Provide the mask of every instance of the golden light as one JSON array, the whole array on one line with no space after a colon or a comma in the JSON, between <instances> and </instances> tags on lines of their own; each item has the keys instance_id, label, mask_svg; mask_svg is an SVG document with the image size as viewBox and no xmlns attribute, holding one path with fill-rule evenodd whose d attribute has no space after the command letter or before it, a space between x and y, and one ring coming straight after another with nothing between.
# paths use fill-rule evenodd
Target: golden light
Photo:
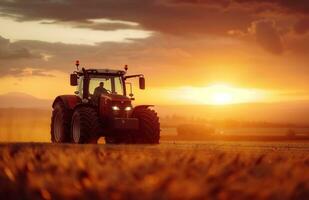
<instances>
[{"instance_id":1,"label":"golden light","mask_svg":"<svg viewBox=\"0 0 309 200\"><path fill-rule=\"evenodd\" d=\"M166 96L168 97L167 101L172 101L179 104L199 104L220 105L233 104L253 102L261 102L266 101L269 96L267 91L251 88L241 88L237 87L227 84L214 84L204 87L192 87L190 86L178 88L171 88L165 91L161 91L159 96Z\"/></svg>"},{"instance_id":2,"label":"golden light","mask_svg":"<svg viewBox=\"0 0 309 200\"><path fill-rule=\"evenodd\" d=\"M210 86L209 85L208 89L209 103L212 104L217 105L221 105L233 103L233 99L235 99L236 93L235 88L225 84L215 84Z\"/></svg>"},{"instance_id":3,"label":"golden light","mask_svg":"<svg viewBox=\"0 0 309 200\"><path fill-rule=\"evenodd\" d=\"M212 103L215 104L226 104L231 103L232 98L231 94L227 93L224 93L220 92L218 93L214 93L212 97Z\"/></svg>"}]
</instances>

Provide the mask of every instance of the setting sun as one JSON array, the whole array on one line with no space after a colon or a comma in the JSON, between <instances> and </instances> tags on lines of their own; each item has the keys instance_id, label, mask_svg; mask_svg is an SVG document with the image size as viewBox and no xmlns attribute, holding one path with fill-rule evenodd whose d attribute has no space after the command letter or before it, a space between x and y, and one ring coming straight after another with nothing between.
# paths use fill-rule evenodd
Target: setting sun
<instances>
[{"instance_id":1,"label":"setting sun","mask_svg":"<svg viewBox=\"0 0 309 200\"><path fill-rule=\"evenodd\" d=\"M235 98L237 93L235 89L235 88L232 87L228 85L222 84L216 84L208 87L209 89L208 96L209 94L210 102L208 103L216 105L221 105L233 103L233 98ZM238 93L238 100L242 100L240 99L243 98L244 95L243 94L239 94L239 91ZM237 101L237 99L236 97L236 101Z\"/></svg>"},{"instance_id":2,"label":"setting sun","mask_svg":"<svg viewBox=\"0 0 309 200\"><path fill-rule=\"evenodd\" d=\"M271 100L272 93L267 91L253 88L241 88L227 84L218 83L216 84L212 84L208 86L202 87L190 87L190 86L178 88L165 89L165 91L161 90L162 91L152 91L155 93L157 92L161 94L158 96L168 96L171 100L176 98L179 104L200 104L217 105L236 104L241 103L256 102L267 101Z\"/></svg>"},{"instance_id":3,"label":"setting sun","mask_svg":"<svg viewBox=\"0 0 309 200\"><path fill-rule=\"evenodd\" d=\"M221 92L213 94L212 99L212 103L215 104L226 104L231 103L232 96L231 95L231 94L228 93L224 93Z\"/></svg>"}]
</instances>

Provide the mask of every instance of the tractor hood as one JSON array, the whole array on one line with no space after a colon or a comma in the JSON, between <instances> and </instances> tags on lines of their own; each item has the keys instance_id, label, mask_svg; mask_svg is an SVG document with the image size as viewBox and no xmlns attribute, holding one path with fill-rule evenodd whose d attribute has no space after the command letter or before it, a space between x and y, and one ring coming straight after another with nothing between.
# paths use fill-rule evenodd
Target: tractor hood
<instances>
[{"instance_id":1,"label":"tractor hood","mask_svg":"<svg viewBox=\"0 0 309 200\"><path fill-rule=\"evenodd\" d=\"M107 99L105 100L116 101L125 102L129 102L131 101L130 98L127 97L122 95L114 94L103 94L102 93L101 98Z\"/></svg>"},{"instance_id":2,"label":"tractor hood","mask_svg":"<svg viewBox=\"0 0 309 200\"><path fill-rule=\"evenodd\" d=\"M122 118L126 118L130 115L132 111L132 107L131 100L127 97L122 95L112 94L102 94L100 98L100 102L99 106L100 112L100 116L103 118L116 118L114 117Z\"/></svg>"}]
</instances>

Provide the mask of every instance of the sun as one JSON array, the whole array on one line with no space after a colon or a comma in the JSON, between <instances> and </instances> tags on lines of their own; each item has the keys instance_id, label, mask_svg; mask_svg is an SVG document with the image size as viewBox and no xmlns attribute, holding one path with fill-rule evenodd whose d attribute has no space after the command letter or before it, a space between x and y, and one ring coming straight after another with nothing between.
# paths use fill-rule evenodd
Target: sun
<instances>
[{"instance_id":1,"label":"sun","mask_svg":"<svg viewBox=\"0 0 309 200\"><path fill-rule=\"evenodd\" d=\"M212 94L211 95L211 103L214 104L219 105L228 104L232 103L232 94L231 94L227 92L216 92Z\"/></svg>"},{"instance_id":2,"label":"sun","mask_svg":"<svg viewBox=\"0 0 309 200\"><path fill-rule=\"evenodd\" d=\"M237 104L253 102L257 102L265 100L266 96L270 95L264 91L258 89L250 88L243 88L234 86L230 84L222 83L214 83L216 84L211 84L207 86L201 87L195 87L189 86L181 88L177 90L171 89L162 96L169 96L170 99L173 100L177 99L184 104L190 103L191 104L197 104L216 105L220 106L225 105Z\"/></svg>"},{"instance_id":3,"label":"sun","mask_svg":"<svg viewBox=\"0 0 309 200\"><path fill-rule=\"evenodd\" d=\"M208 87L208 96L209 96L208 100L210 104L219 105L229 104L233 103L233 101L235 93L234 88L229 85L225 84L214 84Z\"/></svg>"}]
</instances>

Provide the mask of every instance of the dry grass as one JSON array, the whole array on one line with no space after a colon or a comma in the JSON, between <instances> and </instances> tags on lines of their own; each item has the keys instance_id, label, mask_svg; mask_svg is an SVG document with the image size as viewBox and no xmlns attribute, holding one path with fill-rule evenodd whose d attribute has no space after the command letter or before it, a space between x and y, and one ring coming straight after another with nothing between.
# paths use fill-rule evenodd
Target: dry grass
<instances>
[{"instance_id":1,"label":"dry grass","mask_svg":"<svg viewBox=\"0 0 309 200\"><path fill-rule=\"evenodd\" d=\"M301 146L281 145L273 144L266 146L231 143L205 144L167 144L152 146L120 146L98 145L63 145L41 144L0 144L0 193L1 199L203 199L207 198L214 199L305 199L309 197L309 149L307 144Z\"/></svg>"}]
</instances>

